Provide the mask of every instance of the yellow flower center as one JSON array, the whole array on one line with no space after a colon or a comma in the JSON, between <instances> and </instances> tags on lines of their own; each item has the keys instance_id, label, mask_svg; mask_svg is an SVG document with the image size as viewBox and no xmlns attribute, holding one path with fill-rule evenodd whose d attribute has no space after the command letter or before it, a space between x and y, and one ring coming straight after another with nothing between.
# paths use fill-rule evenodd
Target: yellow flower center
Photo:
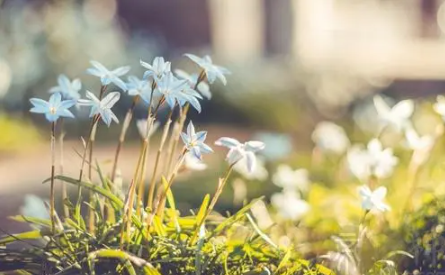
<instances>
[{"instance_id":1,"label":"yellow flower center","mask_svg":"<svg viewBox=\"0 0 445 275\"><path fill-rule=\"evenodd\" d=\"M54 115L55 113L56 115L56 111L57 111L55 107L50 107L49 112L50 110L50 113Z\"/></svg>"}]
</instances>

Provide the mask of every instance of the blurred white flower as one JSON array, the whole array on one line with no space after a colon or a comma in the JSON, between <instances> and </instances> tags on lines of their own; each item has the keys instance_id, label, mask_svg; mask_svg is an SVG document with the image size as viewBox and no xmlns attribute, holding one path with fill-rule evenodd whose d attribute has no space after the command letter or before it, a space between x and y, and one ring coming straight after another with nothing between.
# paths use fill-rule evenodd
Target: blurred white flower
<instances>
[{"instance_id":1,"label":"blurred white flower","mask_svg":"<svg viewBox=\"0 0 445 275\"><path fill-rule=\"evenodd\" d=\"M312 135L312 139L317 146L319 148L325 151L332 152L337 154L341 154L345 152L349 146L350 142L343 128L334 123L326 121L318 123Z\"/></svg>"},{"instance_id":2,"label":"blurred white flower","mask_svg":"<svg viewBox=\"0 0 445 275\"><path fill-rule=\"evenodd\" d=\"M435 112L442 116L442 119L445 120L445 96L441 95L438 95L437 98L437 102L433 104L433 108Z\"/></svg>"},{"instance_id":3,"label":"blurred white flower","mask_svg":"<svg viewBox=\"0 0 445 275\"><path fill-rule=\"evenodd\" d=\"M383 201L386 195L387 191L386 187L380 186L382 187L379 187L373 191L366 185L360 186L358 191L360 196L361 196L362 202L362 208L365 210L369 211L375 209L384 212L390 210L390 207L385 203Z\"/></svg>"},{"instance_id":4,"label":"blurred white flower","mask_svg":"<svg viewBox=\"0 0 445 275\"><path fill-rule=\"evenodd\" d=\"M409 148L414 151L429 151L433 145L434 143L434 139L433 137L428 135L420 136L419 135L413 128L408 128L405 133L405 137L407 142L408 149Z\"/></svg>"},{"instance_id":5,"label":"blurred white flower","mask_svg":"<svg viewBox=\"0 0 445 275\"><path fill-rule=\"evenodd\" d=\"M53 87L48 91L51 93L60 93L64 98L65 99L71 99L76 101L80 99L81 96L80 96L79 92L82 86L80 79L74 79L72 82L66 75L62 74L59 74L57 82L58 82L58 86Z\"/></svg>"},{"instance_id":6,"label":"blurred white flower","mask_svg":"<svg viewBox=\"0 0 445 275\"><path fill-rule=\"evenodd\" d=\"M197 171L202 171L206 169L207 169L207 165L192 154L190 152L185 155L185 157L184 164L187 169Z\"/></svg>"},{"instance_id":7,"label":"blurred white flower","mask_svg":"<svg viewBox=\"0 0 445 275\"><path fill-rule=\"evenodd\" d=\"M299 220L309 211L310 207L308 203L300 198L297 193L293 192L283 192L279 193L272 194L271 201L272 205L276 208L280 216L286 219L294 220Z\"/></svg>"},{"instance_id":8,"label":"blurred white flower","mask_svg":"<svg viewBox=\"0 0 445 275\"><path fill-rule=\"evenodd\" d=\"M256 165L255 166L252 172L249 172L246 165L245 164L241 162L237 162L234 166L233 168L246 179L251 180L258 180L262 181L266 180L268 176L268 172L266 168L265 167L265 163L263 159L259 157L257 157Z\"/></svg>"},{"instance_id":9,"label":"blurred white flower","mask_svg":"<svg viewBox=\"0 0 445 275\"><path fill-rule=\"evenodd\" d=\"M273 176L272 180L274 184L282 188L286 191L294 191L298 190L302 192L306 192L308 190L310 181L309 180L309 175L307 169L299 169L293 170L290 166L286 165L281 165L277 167L277 171Z\"/></svg>"},{"instance_id":10,"label":"blurred white flower","mask_svg":"<svg viewBox=\"0 0 445 275\"><path fill-rule=\"evenodd\" d=\"M349 171L360 180L363 181L367 180L371 174L371 159L367 151L358 145L353 145L348 151L347 156L347 160Z\"/></svg>"},{"instance_id":11,"label":"blurred white flower","mask_svg":"<svg viewBox=\"0 0 445 275\"><path fill-rule=\"evenodd\" d=\"M260 154L268 160L278 160L287 157L292 151L292 142L291 138L288 134L284 134L271 132L260 132L254 135L254 139L264 142L266 146Z\"/></svg>"},{"instance_id":12,"label":"blurred white flower","mask_svg":"<svg viewBox=\"0 0 445 275\"><path fill-rule=\"evenodd\" d=\"M136 121L136 125L139 133L142 139L143 139L146 137L147 127L147 119L140 119ZM148 137L152 136L157 130L159 128L160 124L158 121L154 123L153 124L148 135Z\"/></svg>"},{"instance_id":13,"label":"blurred white flower","mask_svg":"<svg viewBox=\"0 0 445 275\"><path fill-rule=\"evenodd\" d=\"M22 206L20 211L23 216L27 217L31 217L45 219L49 219L49 210L46 208L45 203L43 199L35 195L30 194L26 194L24 198L24 202Z\"/></svg>"},{"instance_id":14,"label":"blurred white flower","mask_svg":"<svg viewBox=\"0 0 445 275\"><path fill-rule=\"evenodd\" d=\"M383 149L381 142L377 139L372 139L368 144L367 149L364 149L359 146L354 146L348 151L347 158L348 165L351 172L353 174L359 179L363 181L367 180L372 174L378 178L385 178L391 175L395 166L398 162L398 158L394 156L391 148Z\"/></svg>"},{"instance_id":15,"label":"blurred white flower","mask_svg":"<svg viewBox=\"0 0 445 275\"><path fill-rule=\"evenodd\" d=\"M397 103L391 109L381 96L377 95L373 98L374 104L377 111L379 117L385 125L389 125L393 127L398 131L403 129L410 124L409 119L413 113L414 109L414 104L413 100L404 100Z\"/></svg>"}]
</instances>

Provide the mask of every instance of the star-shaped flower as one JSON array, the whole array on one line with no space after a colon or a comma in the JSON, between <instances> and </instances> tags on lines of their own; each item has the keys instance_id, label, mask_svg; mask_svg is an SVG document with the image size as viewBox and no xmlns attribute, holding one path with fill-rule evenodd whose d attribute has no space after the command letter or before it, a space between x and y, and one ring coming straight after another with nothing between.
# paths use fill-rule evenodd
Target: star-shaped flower
<instances>
[{"instance_id":1,"label":"star-shaped flower","mask_svg":"<svg viewBox=\"0 0 445 275\"><path fill-rule=\"evenodd\" d=\"M118 119L111 109L120 98L120 92L112 92L108 94L100 101L92 92L86 91L87 100L81 99L80 101L81 105L87 106L91 106L90 117L99 114L102 119L107 126L110 126L112 120L119 124Z\"/></svg>"},{"instance_id":2,"label":"star-shaped flower","mask_svg":"<svg viewBox=\"0 0 445 275\"><path fill-rule=\"evenodd\" d=\"M154 99L158 99L159 96L154 96L158 94L152 93L152 90L152 83L146 80L137 78L136 76L130 76L129 75L127 84L128 95L133 96L138 96L144 100L147 104L150 104L152 94Z\"/></svg>"},{"instance_id":3,"label":"star-shaped flower","mask_svg":"<svg viewBox=\"0 0 445 275\"><path fill-rule=\"evenodd\" d=\"M76 101L80 99L81 96L80 96L79 92L82 86L80 79L75 79L71 82L69 78L66 75L62 74L58 76L58 86L53 87L48 91L51 93L59 93L66 99L71 99Z\"/></svg>"},{"instance_id":4,"label":"star-shaped flower","mask_svg":"<svg viewBox=\"0 0 445 275\"><path fill-rule=\"evenodd\" d=\"M174 71L176 75L179 79L186 80L188 83L190 87L194 87L196 84L198 80L198 74L189 74L182 70L178 69ZM205 82L201 81L196 88L198 92L202 94L203 96L209 100L211 99L212 95L210 91L209 85Z\"/></svg>"},{"instance_id":5,"label":"star-shaped flower","mask_svg":"<svg viewBox=\"0 0 445 275\"><path fill-rule=\"evenodd\" d=\"M156 92L157 92L164 96L167 103L172 110L177 103L182 107L185 103L189 103L199 112L201 112L201 106L197 98L201 98L201 96L188 85L187 81L178 79L170 72L165 75L162 79L157 81Z\"/></svg>"},{"instance_id":6,"label":"star-shaped flower","mask_svg":"<svg viewBox=\"0 0 445 275\"><path fill-rule=\"evenodd\" d=\"M210 153L214 151L209 147L209 146L204 143L205 139L206 139L207 133L206 131L201 131L197 133L196 134L194 126L192 122L193 121L190 121L187 128L187 133L181 133L181 137L188 151L192 153L194 156L200 160L202 159L201 153Z\"/></svg>"},{"instance_id":7,"label":"star-shaped flower","mask_svg":"<svg viewBox=\"0 0 445 275\"><path fill-rule=\"evenodd\" d=\"M369 211L375 209L382 212L390 210L390 207L385 203L383 201L386 195L387 191L386 187L379 187L373 191L366 185L362 185L364 186L359 187L359 195L361 196L362 202L362 208L365 210Z\"/></svg>"},{"instance_id":8,"label":"star-shaped flower","mask_svg":"<svg viewBox=\"0 0 445 275\"><path fill-rule=\"evenodd\" d=\"M211 85L216 79L219 79L225 86L227 82L225 75L231 74L230 73L230 71L223 67L219 66L213 64L211 57L207 55L202 58L192 54L185 54L185 56L192 60L194 62L204 70L208 81Z\"/></svg>"},{"instance_id":9,"label":"star-shaped flower","mask_svg":"<svg viewBox=\"0 0 445 275\"><path fill-rule=\"evenodd\" d=\"M140 61L141 66L145 67L148 70L143 74L143 79L147 79L151 76L160 79L165 75L171 71L171 62L165 61L163 57L155 57L153 61L152 65L148 63L141 60Z\"/></svg>"},{"instance_id":10,"label":"star-shaped flower","mask_svg":"<svg viewBox=\"0 0 445 275\"><path fill-rule=\"evenodd\" d=\"M124 81L119 78L129 72L130 68L129 66L123 66L110 71L104 66L100 63L96 61L93 60L89 62L94 66L91 68L87 69L87 73L99 77L103 86L108 85L111 83L113 83L123 90L126 91L127 87Z\"/></svg>"},{"instance_id":11,"label":"star-shaped flower","mask_svg":"<svg viewBox=\"0 0 445 275\"><path fill-rule=\"evenodd\" d=\"M398 131L399 131L410 125L409 117L410 118L414 110L414 102L411 100L404 100L397 103L391 109L381 96L377 95L374 98L374 104L377 111L379 117L385 125L390 125L394 127Z\"/></svg>"},{"instance_id":12,"label":"star-shaped flower","mask_svg":"<svg viewBox=\"0 0 445 275\"><path fill-rule=\"evenodd\" d=\"M69 117L74 118L74 116L69 109L76 104L76 100L62 100L62 97L60 93L55 93L51 95L51 96L48 102L38 98L31 98L30 101L33 106L30 110L30 112L44 114L46 119L50 122L54 122L60 117Z\"/></svg>"},{"instance_id":13,"label":"star-shaped flower","mask_svg":"<svg viewBox=\"0 0 445 275\"><path fill-rule=\"evenodd\" d=\"M265 144L260 141L249 141L241 144L238 140L232 138L226 137L222 137L215 142L215 145L222 146L229 148L229 151L227 155L226 159L231 166L239 161L240 161L245 159L248 171L252 173L254 170L256 163L256 158L255 153L265 148Z\"/></svg>"}]
</instances>

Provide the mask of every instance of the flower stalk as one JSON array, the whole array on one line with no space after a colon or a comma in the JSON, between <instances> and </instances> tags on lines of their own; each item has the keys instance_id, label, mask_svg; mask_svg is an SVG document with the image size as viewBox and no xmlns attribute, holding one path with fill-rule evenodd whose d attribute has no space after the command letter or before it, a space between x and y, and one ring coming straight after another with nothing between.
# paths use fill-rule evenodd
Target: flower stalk
<instances>
[{"instance_id":1,"label":"flower stalk","mask_svg":"<svg viewBox=\"0 0 445 275\"><path fill-rule=\"evenodd\" d=\"M121 150L131 121L133 116L134 110L140 98L139 96L135 96L133 99L132 105L131 106L128 110L125 117L121 130L117 147L113 163L111 175L111 182L114 182L117 170L118 162Z\"/></svg>"},{"instance_id":2,"label":"flower stalk","mask_svg":"<svg viewBox=\"0 0 445 275\"><path fill-rule=\"evenodd\" d=\"M52 234L55 234L55 192L54 187L55 167L55 135L56 121L55 121L51 123L51 172L50 193L50 212L51 226L51 230Z\"/></svg>"}]
</instances>

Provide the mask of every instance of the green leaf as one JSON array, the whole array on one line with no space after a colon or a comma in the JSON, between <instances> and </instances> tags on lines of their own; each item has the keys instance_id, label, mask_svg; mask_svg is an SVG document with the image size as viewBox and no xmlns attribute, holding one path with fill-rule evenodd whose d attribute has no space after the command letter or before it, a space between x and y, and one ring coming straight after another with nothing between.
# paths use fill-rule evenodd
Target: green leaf
<instances>
[{"instance_id":1,"label":"green leaf","mask_svg":"<svg viewBox=\"0 0 445 275\"><path fill-rule=\"evenodd\" d=\"M34 230L32 231L31 231L20 233L5 237L2 239L0 239L0 245L4 245L18 240L36 240L41 238L42 236L40 230Z\"/></svg>"},{"instance_id":2,"label":"green leaf","mask_svg":"<svg viewBox=\"0 0 445 275\"><path fill-rule=\"evenodd\" d=\"M44 219L33 217L21 215L18 215L9 217L11 219L18 222L25 222L36 225L40 226L49 227L51 226L51 221L48 219Z\"/></svg>"},{"instance_id":3,"label":"green leaf","mask_svg":"<svg viewBox=\"0 0 445 275\"><path fill-rule=\"evenodd\" d=\"M55 178L66 182L72 184L76 185L80 185L83 187L87 188L96 193L103 196L109 200L113 206L113 207L116 211L120 211L122 212L124 208L124 202L118 197L111 192L97 185L90 183L82 181L80 181L76 179L60 175L55 177ZM132 216L132 220L133 224L141 230L142 230L142 223L140 219L134 213ZM43 182L47 182L51 179L48 179Z\"/></svg>"},{"instance_id":4,"label":"green leaf","mask_svg":"<svg viewBox=\"0 0 445 275\"><path fill-rule=\"evenodd\" d=\"M269 236L268 236L264 233L261 230L250 215L247 212L246 215L249 221L252 225L254 229L257 233L265 242L269 244L276 249L279 249L277 245L271 240Z\"/></svg>"},{"instance_id":5,"label":"green leaf","mask_svg":"<svg viewBox=\"0 0 445 275\"><path fill-rule=\"evenodd\" d=\"M263 199L265 197L262 197L255 199L241 209L234 215L228 218L217 226L215 230L212 232L212 236L216 235L216 234L221 232L225 229L230 226L234 223L241 219L247 211L249 211L252 206L257 202Z\"/></svg>"},{"instance_id":6,"label":"green leaf","mask_svg":"<svg viewBox=\"0 0 445 275\"><path fill-rule=\"evenodd\" d=\"M130 275L137 275L136 271L134 268L133 264L139 267L142 267L144 271L144 274L149 275L161 275L152 265L143 259L136 256L130 254L121 250L113 249L101 249L90 253L88 257L90 262L94 262L98 258L109 258L120 259L124 264L127 271Z\"/></svg>"}]
</instances>

